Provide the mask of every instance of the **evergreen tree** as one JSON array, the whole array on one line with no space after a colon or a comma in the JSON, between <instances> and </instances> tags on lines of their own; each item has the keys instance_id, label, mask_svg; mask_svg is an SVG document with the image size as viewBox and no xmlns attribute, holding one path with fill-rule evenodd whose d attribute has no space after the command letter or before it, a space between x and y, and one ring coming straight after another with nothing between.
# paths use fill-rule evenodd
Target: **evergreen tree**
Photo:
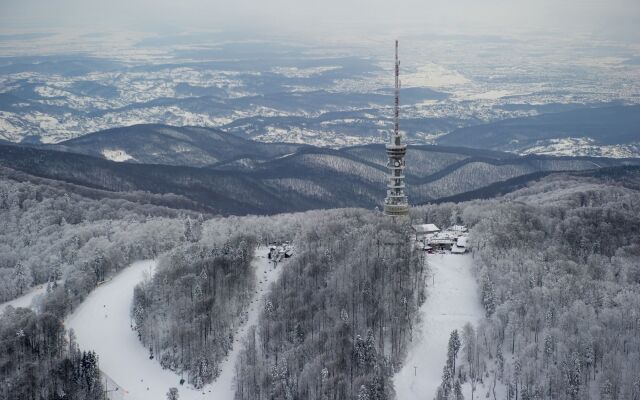
<instances>
[{"instance_id":1,"label":"evergreen tree","mask_svg":"<svg viewBox=\"0 0 640 400\"><path fill-rule=\"evenodd\" d=\"M488 274L483 274L481 293L483 307L484 307L486 312L486 316L489 317L495 312L496 302L495 297L494 286Z\"/></svg>"},{"instance_id":2,"label":"evergreen tree","mask_svg":"<svg viewBox=\"0 0 640 400\"><path fill-rule=\"evenodd\" d=\"M98 368L98 360L95 352L90 351L88 352L83 352L81 360L81 376L86 386L88 392L92 392L92 391L100 382L100 372Z\"/></svg>"},{"instance_id":3,"label":"evergreen tree","mask_svg":"<svg viewBox=\"0 0 640 400\"><path fill-rule=\"evenodd\" d=\"M457 400L464 400L464 396L463 396L461 384L459 380L457 378L455 381L453 393L454 393L454 399Z\"/></svg>"},{"instance_id":4,"label":"evergreen tree","mask_svg":"<svg viewBox=\"0 0 640 400\"><path fill-rule=\"evenodd\" d=\"M452 371L452 365L450 359L448 359L443 369L442 382L441 386L444 398L448 398L451 392L453 387L452 382L453 378Z\"/></svg>"},{"instance_id":5,"label":"evergreen tree","mask_svg":"<svg viewBox=\"0 0 640 400\"><path fill-rule=\"evenodd\" d=\"M455 377L456 361L457 355L461 345L459 335L457 330L453 330L450 335L450 338L448 344L448 353L447 351L448 359L448 364L450 361L452 368L451 375Z\"/></svg>"},{"instance_id":6,"label":"evergreen tree","mask_svg":"<svg viewBox=\"0 0 640 400\"><path fill-rule=\"evenodd\" d=\"M365 385L361 385L359 390L357 400L370 400L369 392L366 386Z\"/></svg>"},{"instance_id":7,"label":"evergreen tree","mask_svg":"<svg viewBox=\"0 0 640 400\"><path fill-rule=\"evenodd\" d=\"M14 277L15 287L18 295L22 295L27 288L31 285L31 280L25 266L22 263L18 262L14 268Z\"/></svg>"},{"instance_id":8,"label":"evergreen tree","mask_svg":"<svg viewBox=\"0 0 640 400\"><path fill-rule=\"evenodd\" d=\"M174 387L170 388L166 395L167 400L179 400L179 396L178 389Z\"/></svg>"}]
</instances>

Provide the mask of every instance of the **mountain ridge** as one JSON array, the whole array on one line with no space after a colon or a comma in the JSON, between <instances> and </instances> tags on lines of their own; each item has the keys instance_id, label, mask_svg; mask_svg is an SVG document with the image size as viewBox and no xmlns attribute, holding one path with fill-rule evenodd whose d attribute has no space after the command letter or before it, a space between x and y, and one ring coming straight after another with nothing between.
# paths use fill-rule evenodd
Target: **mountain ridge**
<instances>
[{"instance_id":1,"label":"mountain ridge","mask_svg":"<svg viewBox=\"0 0 640 400\"><path fill-rule=\"evenodd\" d=\"M272 144L252 141L214 129L193 127L175 127L151 124L98 132L57 145L36 145L0 144L0 165L32 175L110 192L145 192L162 196L173 194L192 203L189 208L222 214L269 214L318 208L353 207L373 208L382 204L387 179L386 156L383 144L353 146L337 149L306 145ZM511 153L432 145L411 145L407 155L407 192L412 203L417 204L455 198L466 193L489 193L495 187L509 186L509 182L525 182L538 175L558 171L581 171L607 167L640 164L640 159L616 159L585 157L521 156ZM136 160L109 161L102 150L119 143L128 156L141 158ZM172 150L178 144L189 149L180 153ZM193 159L192 154L203 155Z\"/></svg>"}]
</instances>

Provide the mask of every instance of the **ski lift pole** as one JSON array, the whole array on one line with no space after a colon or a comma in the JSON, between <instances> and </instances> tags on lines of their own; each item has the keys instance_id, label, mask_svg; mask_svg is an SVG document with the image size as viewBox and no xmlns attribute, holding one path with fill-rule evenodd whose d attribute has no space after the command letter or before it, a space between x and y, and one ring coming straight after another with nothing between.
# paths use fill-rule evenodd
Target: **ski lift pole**
<instances>
[{"instance_id":1,"label":"ski lift pole","mask_svg":"<svg viewBox=\"0 0 640 400\"><path fill-rule=\"evenodd\" d=\"M104 400L107 400L108 397L108 393L115 392L119 390L119 389L116 385L115 389L108 390L108 380L106 376L105 377L105 385L104 396Z\"/></svg>"}]
</instances>

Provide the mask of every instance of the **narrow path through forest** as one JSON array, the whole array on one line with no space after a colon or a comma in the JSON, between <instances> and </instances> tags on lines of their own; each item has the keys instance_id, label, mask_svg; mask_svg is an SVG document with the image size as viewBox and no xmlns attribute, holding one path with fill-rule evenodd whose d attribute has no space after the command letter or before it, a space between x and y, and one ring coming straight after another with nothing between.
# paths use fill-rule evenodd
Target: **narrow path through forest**
<instances>
[{"instance_id":1,"label":"narrow path through forest","mask_svg":"<svg viewBox=\"0 0 640 400\"><path fill-rule=\"evenodd\" d=\"M473 263L471 255L435 254L427 257L433 276L427 283L428 298L420 309L422 321L415 335L414 343L409 349L407 358L403 367L394 377L394 384L398 400L429 400L435 397L436 391L441 382L443 368L446 360L448 339L452 330L456 329L460 330L468 322L475 324L483 315L477 284L473 275ZM465 398L471 398L471 390L468 382L463 388Z\"/></svg>"},{"instance_id":2,"label":"narrow path through forest","mask_svg":"<svg viewBox=\"0 0 640 400\"><path fill-rule=\"evenodd\" d=\"M249 308L246 322L242 324L237 333L233 349L229 356L222 364L222 372L218 380L200 390L196 390L189 386L179 384L180 376L169 370L162 369L158 361L149 359L149 352L140 342L136 334L131 328L130 308L133 298L133 288L142 280L145 273L151 274L157 263L152 260L136 262L119 273L114 279L95 289L66 321L66 327L74 329L78 343L82 349L93 350L99 355L100 368L111 379L110 388L116 383L120 389L109 396L113 399L149 400L164 400L169 387L175 387L179 389L180 400L202 399L233 400L233 381L235 362L239 353L240 342L249 326L256 323L259 314L261 298L271 282L275 281L282 267L273 268L266 256L268 251L264 248L258 247L253 263L257 276L256 292Z\"/></svg>"}]
</instances>

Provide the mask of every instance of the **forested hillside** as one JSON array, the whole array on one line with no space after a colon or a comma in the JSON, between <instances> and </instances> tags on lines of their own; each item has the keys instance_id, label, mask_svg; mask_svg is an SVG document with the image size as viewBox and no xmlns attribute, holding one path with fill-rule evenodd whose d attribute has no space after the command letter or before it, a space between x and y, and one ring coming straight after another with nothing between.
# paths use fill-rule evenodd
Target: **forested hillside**
<instances>
[{"instance_id":1,"label":"forested hillside","mask_svg":"<svg viewBox=\"0 0 640 400\"><path fill-rule=\"evenodd\" d=\"M636 171L635 177L628 175L605 176L597 179L563 175L548 178L497 200L431 207L422 211L431 218L443 214L473 225L471 240L486 318L478 327L465 330L462 342L465 347L457 377L493 381L493 374L506 387L506 399L637 399L640 395L640 276L640 208L640 192L627 186L639 177ZM442 388L453 387L444 380Z\"/></svg>"},{"instance_id":2,"label":"forested hillside","mask_svg":"<svg viewBox=\"0 0 640 400\"><path fill-rule=\"evenodd\" d=\"M151 125L134 127L138 129L151 129L150 136L167 134L174 140L182 135L190 140L203 141L216 152L219 161L202 168L185 165L180 148L169 147L147 153L144 146L132 139L130 149L149 156L141 160L167 164L147 164L136 162L116 162L80 154L29 147L0 145L0 165L32 175L65 182L99 191L142 194L155 204L225 215L268 214L343 207L375 208L382 203L388 173L383 145L360 146L337 149L257 143L214 131ZM407 192L412 204L421 204L477 191L516 178L526 182L544 172L592 170L602 168L640 164L639 159L620 159L576 157L522 156L492 151L433 146L411 146L407 153ZM78 139L85 150L98 146L111 135L122 136L128 130L106 131Z\"/></svg>"},{"instance_id":3,"label":"forested hillside","mask_svg":"<svg viewBox=\"0 0 640 400\"><path fill-rule=\"evenodd\" d=\"M237 341L233 329L241 320L256 281L248 265L256 243L292 240L296 251L267 295L258 324L245 339L236 370L236 399L393 399L392 375L401 366L415 339L419 307L428 295L425 284L430 268L411 244L409 223L395 223L370 210L343 209L261 217L214 217L171 208L138 203L139 197L92 199L40 178L16 180L5 174L0 191L0 212L7 228L0 237L3 299L15 297L34 283L52 283L34 311L8 308L0 318L1 350L0 379L11 384L4 391L15 398L33 393L75 393L84 399L98 398L93 356L65 342L61 321L95 286L135 260L160 257L158 273L137 288L131 314L142 343L158 363L180 373L196 387L216 378L220 362ZM471 227L470 242L487 318L458 331L459 349L454 355L456 370L446 368L441 395L455 394L455 383L483 382L488 391L475 396L499 399L636 399L640 394L640 316L640 216L640 175L637 168L614 168L588 172L552 174L514 192L494 199L413 207L412 222L432 222L442 227L461 222Z\"/></svg>"},{"instance_id":4,"label":"forested hillside","mask_svg":"<svg viewBox=\"0 0 640 400\"><path fill-rule=\"evenodd\" d=\"M122 199L93 200L43 182L33 183L5 178L0 181L0 219L2 226L0 233L0 301L6 301L30 290L32 285L44 284L48 287L43 298L37 300L36 310L8 307L0 317L0 397L9 399L102 399L104 395L101 383L97 356L88 349L79 350L71 334L68 342L62 321L96 286L135 260L152 257L185 241L185 225L191 216L195 223L197 216L189 212L179 213L172 209L140 204Z\"/></svg>"},{"instance_id":5,"label":"forested hillside","mask_svg":"<svg viewBox=\"0 0 640 400\"><path fill-rule=\"evenodd\" d=\"M265 143L248 140L216 129L195 127L177 127L154 124L143 124L100 131L46 147L120 161L126 161L138 163L178 165L199 167L213 164L242 156L254 157L258 159L269 159L294 152L303 145L284 143Z\"/></svg>"},{"instance_id":6,"label":"forested hillside","mask_svg":"<svg viewBox=\"0 0 640 400\"><path fill-rule=\"evenodd\" d=\"M74 399L97 400L103 399L104 393L100 375L97 356L92 352L80 351L71 333L67 342L63 324L57 316L48 312L38 313L24 308L14 309L10 307L0 318L0 399Z\"/></svg>"},{"instance_id":7,"label":"forested hillside","mask_svg":"<svg viewBox=\"0 0 640 400\"><path fill-rule=\"evenodd\" d=\"M499 150L523 150L539 142L550 139L577 138L587 137L594 140L596 144L618 144L637 143L640 136L638 128L640 121L640 106L636 105L627 106L617 105L607 107L579 109L561 112L555 112L526 117L507 119L486 124L464 127L456 130L439 138L438 142L445 145L462 146Z\"/></svg>"},{"instance_id":8,"label":"forested hillside","mask_svg":"<svg viewBox=\"0 0 640 400\"><path fill-rule=\"evenodd\" d=\"M0 301L5 301L24 293L33 285L62 280L72 287L71 296L82 298L91 288L134 260L152 257L184 241L185 225L190 217L196 223L197 215L191 212L140 204L122 199L93 200L51 185L17 181L3 178L0 182L0 218L4 226L0 233Z\"/></svg>"},{"instance_id":9,"label":"forested hillside","mask_svg":"<svg viewBox=\"0 0 640 400\"><path fill-rule=\"evenodd\" d=\"M250 266L255 246L255 238L241 236L231 238L223 243L212 244L208 246L189 244L174 250L160 259L158 268L152 279L137 286L134 292L134 301L131 307L131 316L135 323L134 327L142 343L159 362L164 367L181 374L185 373L188 382L199 388L217 378L220 373L218 365L231 349L234 341L234 330L241 320L255 286L256 277Z\"/></svg>"},{"instance_id":10,"label":"forested hillside","mask_svg":"<svg viewBox=\"0 0 640 400\"><path fill-rule=\"evenodd\" d=\"M237 368L236 399L290 399L294 398L317 399L392 399L393 389L390 380L394 366L402 361L413 333L418 307L425 300L424 281L428 272L422 255L413 250L409 240L407 225L391 223L388 219L372 213L355 210L320 214L305 223L296 239L297 255L287 265L278 283L273 286L262 311L258 328L250 333Z\"/></svg>"}]
</instances>

